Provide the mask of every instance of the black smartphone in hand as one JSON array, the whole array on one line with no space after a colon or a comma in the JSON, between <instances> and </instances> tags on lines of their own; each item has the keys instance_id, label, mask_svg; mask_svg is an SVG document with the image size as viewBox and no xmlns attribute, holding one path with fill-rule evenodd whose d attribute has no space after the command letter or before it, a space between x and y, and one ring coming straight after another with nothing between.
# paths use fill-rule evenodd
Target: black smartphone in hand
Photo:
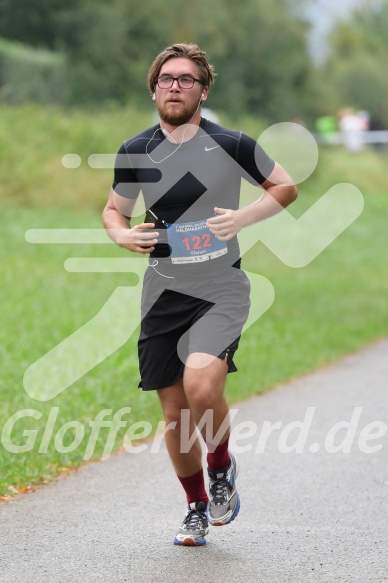
<instances>
[{"instance_id":1,"label":"black smartphone in hand","mask_svg":"<svg viewBox=\"0 0 388 583\"><path fill-rule=\"evenodd\" d=\"M145 215L144 222L145 223L152 223L156 227L158 222L158 218L151 210L147 210Z\"/></svg>"}]
</instances>

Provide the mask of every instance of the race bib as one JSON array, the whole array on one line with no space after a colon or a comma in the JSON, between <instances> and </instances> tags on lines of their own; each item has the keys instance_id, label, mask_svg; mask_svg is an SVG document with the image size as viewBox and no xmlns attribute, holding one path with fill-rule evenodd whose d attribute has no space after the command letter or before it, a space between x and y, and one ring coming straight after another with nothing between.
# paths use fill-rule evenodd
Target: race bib
<instances>
[{"instance_id":1,"label":"race bib","mask_svg":"<svg viewBox=\"0 0 388 583\"><path fill-rule=\"evenodd\" d=\"M206 220L202 220L195 222L170 224L167 228L167 235L168 241L171 251L171 261L176 264L183 263L192 263L201 262L216 258L227 253L227 242L218 240L206 225Z\"/></svg>"}]
</instances>

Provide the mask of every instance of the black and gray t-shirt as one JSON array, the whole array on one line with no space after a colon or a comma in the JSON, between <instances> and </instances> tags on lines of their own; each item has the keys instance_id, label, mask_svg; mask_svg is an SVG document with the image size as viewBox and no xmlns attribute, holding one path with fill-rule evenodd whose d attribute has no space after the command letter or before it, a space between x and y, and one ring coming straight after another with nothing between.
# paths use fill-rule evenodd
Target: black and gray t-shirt
<instances>
[{"instance_id":1,"label":"black and gray t-shirt","mask_svg":"<svg viewBox=\"0 0 388 583\"><path fill-rule=\"evenodd\" d=\"M152 210L159 220L157 228L161 235L151 257L167 262L189 262L184 268L212 270L233 265L239 258L239 248L236 236L226 243L222 249L210 254L212 242L204 231L200 230L201 222L215 215L214 207L237 210L240 203L240 191L242 177L252 184L262 184L273 170L275 163L265 152L254 139L238 131L228 129L202 118L197 132L193 138L186 142L175 144L166 139L158 124L123 143L116 158L113 187L116 193L125 198L136 199L142 190L146 209ZM182 251L175 254L187 256L173 260L174 253L165 234L172 233L166 226L173 225L179 234L182 230ZM198 263L190 263L195 260L190 255L197 257ZM218 243L213 238L216 248Z\"/></svg>"}]
</instances>

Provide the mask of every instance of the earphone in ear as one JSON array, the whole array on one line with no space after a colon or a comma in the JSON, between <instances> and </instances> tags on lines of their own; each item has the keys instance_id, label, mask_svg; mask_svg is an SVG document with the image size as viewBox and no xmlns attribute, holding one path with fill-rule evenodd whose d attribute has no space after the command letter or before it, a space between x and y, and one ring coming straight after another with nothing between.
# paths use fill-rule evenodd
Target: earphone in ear
<instances>
[{"instance_id":1,"label":"earphone in ear","mask_svg":"<svg viewBox=\"0 0 388 583\"><path fill-rule=\"evenodd\" d=\"M155 102L156 97L155 93L153 93L152 97L152 101L153 99Z\"/></svg>"},{"instance_id":2,"label":"earphone in ear","mask_svg":"<svg viewBox=\"0 0 388 583\"><path fill-rule=\"evenodd\" d=\"M203 99L205 97L204 93L202 93L201 98Z\"/></svg>"}]
</instances>

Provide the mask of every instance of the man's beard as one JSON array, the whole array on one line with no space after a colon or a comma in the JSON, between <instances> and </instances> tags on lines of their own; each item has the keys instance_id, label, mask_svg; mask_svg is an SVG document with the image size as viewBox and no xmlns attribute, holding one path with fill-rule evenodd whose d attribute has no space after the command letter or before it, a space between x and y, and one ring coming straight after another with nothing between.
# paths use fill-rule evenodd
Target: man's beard
<instances>
[{"instance_id":1,"label":"man's beard","mask_svg":"<svg viewBox=\"0 0 388 583\"><path fill-rule=\"evenodd\" d=\"M164 105L158 108L159 115L162 121L170 125L178 127L178 126L189 123L197 112L199 105L194 106L190 109L185 106L179 111L174 111L174 107Z\"/></svg>"}]
</instances>

